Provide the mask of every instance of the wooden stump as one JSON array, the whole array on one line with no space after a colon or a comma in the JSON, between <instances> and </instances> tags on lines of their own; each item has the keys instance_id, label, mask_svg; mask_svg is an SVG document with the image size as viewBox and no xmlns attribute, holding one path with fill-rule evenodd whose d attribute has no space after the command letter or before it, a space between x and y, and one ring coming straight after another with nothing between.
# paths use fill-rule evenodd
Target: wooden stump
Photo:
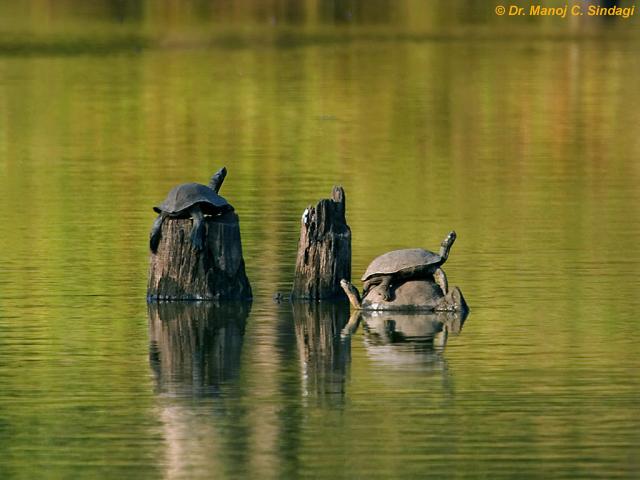
<instances>
[{"instance_id":1,"label":"wooden stump","mask_svg":"<svg viewBox=\"0 0 640 480\"><path fill-rule=\"evenodd\" d=\"M346 200L343 188L339 186L334 186L331 199L324 199L319 202L316 207L309 206L303 214L302 218L294 282L292 292L292 298L318 301L326 299L347 299L340 285L340 279L351 279L351 232L345 217Z\"/></svg>"},{"instance_id":2,"label":"wooden stump","mask_svg":"<svg viewBox=\"0 0 640 480\"><path fill-rule=\"evenodd\" d=\"M206 240L204 250L199 252L195 250L190 240L192 225L192 219L166 219L162 226L162 236L156 254L151 253L148 283L147 297L149 301L172 300L246 300L252 297L251 287L245 272L245 267L242 251L238 216L232 211L220 217L205 218L206 228Z\"/></svg>"}]
</instances>

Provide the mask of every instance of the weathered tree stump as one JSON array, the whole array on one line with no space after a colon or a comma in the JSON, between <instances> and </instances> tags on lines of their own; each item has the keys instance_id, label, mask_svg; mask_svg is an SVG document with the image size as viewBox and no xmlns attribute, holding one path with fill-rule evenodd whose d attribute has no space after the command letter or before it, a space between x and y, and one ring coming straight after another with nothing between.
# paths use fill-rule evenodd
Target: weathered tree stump
<instances>
[{"instance_id":1,"label":"weathered tree stump","mask_svg":"<svg viewBox=\"0 0 640 480\"><path fill-rule=\"evenodd\" d=\"M318 301L326 299L347 299L340 285L340 279L351 279L351 232L345 217L346 202L344 190L339 186L334 186L331 199L324 199L319 202L316 207L309 206L303 213L302 218L294 282L292 292L292 298Z\"/></svg>"},{"instance_id":2,"label":"weathered tree stump","mask_svg":"<svg viewBox=\"0 0 640 480\"><path fill-rule=\"evenodd\" d=\"M242 251L238 216L232 211L218 217L206 217L204 221L206 226L205 245L203 251L197 251L190 240L192 225L192 219L168 219L163 222L160 242L156 253L151 253L148 283L147 297L149 301L174 300L246 300L252 297L251 287L245 272L245 267Z\"/></svg>"}]
</instances>

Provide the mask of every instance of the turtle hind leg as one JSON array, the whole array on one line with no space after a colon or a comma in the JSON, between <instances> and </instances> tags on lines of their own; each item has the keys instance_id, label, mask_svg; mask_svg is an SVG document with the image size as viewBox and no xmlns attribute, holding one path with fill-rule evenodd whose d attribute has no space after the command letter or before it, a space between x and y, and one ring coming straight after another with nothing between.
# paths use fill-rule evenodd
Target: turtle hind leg
<instances>
[{"instance_id":1,"label":"turtle hind leg","mask_svg":"<svg viewBox=\"0 0 640 480\"><path fill-rule=\"evenodd\" d=\"M150 239L149 243L150 249L154 255L157 251L161 237L161 229L163 222L166 217L166 214L160 214L156 219L153 224L150 234Z\"/></svg>"},{"instance_id":2,"label":"turtle hind leg","mask_svg":"<svg viewBox=\"0 0 640 480\"><path fill-rule=\"evenodd\" d=\"M190 214L193 220L192 230L190 238L192 244L196 251L200 251L204 250L206 233L206 226L204 220L204 216L202 210L197 206L190 208Z\"/></svg>"}]
</instances>

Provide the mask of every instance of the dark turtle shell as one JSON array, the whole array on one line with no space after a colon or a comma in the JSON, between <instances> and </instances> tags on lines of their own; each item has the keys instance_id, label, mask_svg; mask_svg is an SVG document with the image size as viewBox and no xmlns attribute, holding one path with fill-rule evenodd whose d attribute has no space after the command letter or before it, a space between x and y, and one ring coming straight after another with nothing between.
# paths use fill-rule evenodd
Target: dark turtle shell
<instances>
[{"instance_id":1,"label":"dark turtle shell","mask_svg":"<svg viewBox=\"0 0 640 480\"><path fill-rule=\"evenodd\" d=\"M199 203L204 213L209 214L217 214L233 208L223 197L219 195L212 189L207 186L196 183L189 183L175 186L169 193L163 203L153 208L158 214L164 212L174 216L184 213L192 206Z\"/></svg>"},{"instance_id":2,"label":"dark turtle shell","mask_svg":"<svg viewBox=\"0 0 640 480\"><path fill-rule=\"evenodd\" d=\"M433 273L445 260L439 255L423 249L417 248L413 249L405 249L392 251L384 254L374 259L368 267L361 280L365 281L374 276L385 275L390 275L400 273L409 273L419 271Z\"/></svg>"}]
</instances>

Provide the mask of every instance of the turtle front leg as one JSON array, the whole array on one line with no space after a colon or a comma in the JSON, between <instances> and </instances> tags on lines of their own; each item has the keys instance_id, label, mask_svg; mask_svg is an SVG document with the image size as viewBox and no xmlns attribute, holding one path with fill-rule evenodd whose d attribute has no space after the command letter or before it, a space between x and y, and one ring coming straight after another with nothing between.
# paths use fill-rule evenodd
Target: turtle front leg
<instances>
[{"instance_id":1,"label":"turtle front leg","mask_svg":"<svg viewBox=\"0 0 640 480\"><path fill-rule=\"evenodd\" d=\"M364 281L363 284L362 298L365 298L372 287L379 284L381 280L380 279L379 277L373 277L368 280Z\"/></svg>"},{"instance_id":2,"label":"turtle front leg","mask_svg":"<svg viewBox=\"0 0 640 480\"><path fill-rule=\"evenodd\" d=\"M390 301L391 299L391 290L390 292L392 276L383 276L379 285L382 296L385 301Z\"/></svg>"},{"instance_id":3,"label":"turtle front leg","mask_svg":"<svg viewBox=\"0 0 640 480\"><path fill-rule=\"evenodd\" d=\"M380 290L384 300L388 302L391 298L390 288L391 284L391 276L387 275L382 276L374 277L367 280L363 283L363 299L367 296L370 290L375 286L380 286Z\"/></svg>"},{"instance_id":4,"label":"turtle front leg","mask_svg":"<svg viewBox=\"0 0 640 480\"><path fill-rule=\"evenodd\" d=\"M434 272L433 276L435 281L440 287L444 295L447 295L448 291L448 281L445 272L440 268L439 268Z\"/></svg>"},{"instance_id":5,"label":"turtle front leg","mask_svg":"<svg viewBox=\"0 0 640 480\"><path fill-rule=\"evenodd\" d=\"M162 213L161 212L155 220L152 227L150 234L150 249L154 255L157 251L161 237L161 229L163 222L166 218L166 214Z\"/></svg>"},{"instance_id":6,"label":"turtle front leg","mask_svg":"<svg viewBox=\"0 0 640 480\"><path fill-rule=\"evenodd\" d=\"M206 229L203 212L199 206L193 206L189 211L193 221L193 224L191 234L191 242L196 251L200 251L204 250L205 242L205 237Z\"/></svg>"}]
</instances>

